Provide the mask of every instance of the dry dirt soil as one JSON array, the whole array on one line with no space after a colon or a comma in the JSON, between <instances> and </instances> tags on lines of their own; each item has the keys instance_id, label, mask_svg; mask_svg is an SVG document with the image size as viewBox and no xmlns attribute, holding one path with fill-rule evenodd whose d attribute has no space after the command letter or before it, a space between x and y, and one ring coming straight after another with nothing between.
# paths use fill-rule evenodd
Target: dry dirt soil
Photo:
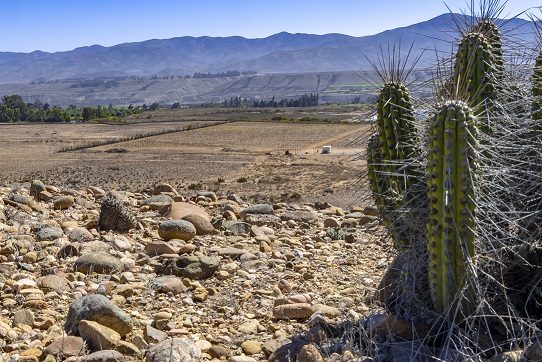
<instances>
[{"instance_id":1,"label":"dry dirt soil","mask_svg":"<svg viewBox=\"0 0 542 362\"><path fill-rule=\"evenodd\" d=\"M265 201L327 201L337 206L346 207L354 203L366 194L366 184L364 180L365 163L363 159L364 141L369 133L369 125L363 121L367 116L367 111L353 108L316 108L311 109L243 111L219 109L163 110L143 114L136 118L109 124L0 124L0 156L1 183L7 184L39 179L46 183L66 187L98 186L106 189L119 189L139 192L150 189L158 182L168 182L180 190L209 189L221 194L234 193L252 202ZM173 130L190 125L194 127L207 123L226 120L235 121L226 124L143 138L70 152L58 152L62 147L82 145L97 141L118 139L134 135L165 130ZM305 117L312 118L313 122L279 122L270 120L279 118L296 120ZM323 145L332 145L332 154L320 154ZM330 121L346 121L339 124Z\"/></svg>"}]
</instances>

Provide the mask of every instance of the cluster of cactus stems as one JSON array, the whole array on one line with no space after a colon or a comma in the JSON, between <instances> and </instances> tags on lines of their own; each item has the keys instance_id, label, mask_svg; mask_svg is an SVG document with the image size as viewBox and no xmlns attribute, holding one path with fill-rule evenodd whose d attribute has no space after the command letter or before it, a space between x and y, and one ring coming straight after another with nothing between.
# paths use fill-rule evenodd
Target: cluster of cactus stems
<instances>
[{"instance_id":1,"label":"cluster of cactus stems","mask_svg":"<svg viewBox=\"0 0 542 362\"><path fill-rule=\"evenodd\" d=\"M463 31L455 54L453 71L442 92L446 99L441 98L428 122L415 120L410 92L400 79L390 82L384 79L377 106L377 118L378 132L371 137L367 149L367 158L372 194L399 252L409 247L414 239L425 240L426 253L429 257L427 270L433 305L436 312L441 313L461 309L460 315L467 316L475 310L481 297L476 294L477 277L474 271L477 253L480 246L478 229L480 225L498 225L499 219L491 211L477 212L478 198L499 195L499 191L490 190L491 185L498 184L499 180L477 169L480 157L484 157L486 164L494 168L499 166L490 153L500 152L492 142L501 114L500 95L505 76L501 33L495 22L485 17ZM532 120L542 120L542 53L536 60L533 82ZM427 202L417 201L418 205L426 205L421 215L413 215L408 208L420 197ZM425 227L411 228L410 221L413 217L426 221ZM420 194L418 185L425 173L425 192ZM416 128L420 123L428 132L418 134ZM482 215L493 220L481 220ZM422 140L420 134L426 135L427 139ZM426 161L414 162L421 157ZM420 164L426 168L421 173ZM488 227L486 233L495 231Z\"/></svg>"}]
</instances>

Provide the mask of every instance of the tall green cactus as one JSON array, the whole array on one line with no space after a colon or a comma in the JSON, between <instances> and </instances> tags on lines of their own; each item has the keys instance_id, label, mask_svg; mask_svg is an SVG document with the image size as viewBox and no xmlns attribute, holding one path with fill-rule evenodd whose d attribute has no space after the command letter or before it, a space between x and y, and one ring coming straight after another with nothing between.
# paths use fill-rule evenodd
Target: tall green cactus
<instances>
[{"instance_id":1,"label":"tall green cactus","mask_svg":"<svg viewBox=\"0 0 542 362\"><path fill-rule=\"evenodd\" d=\"M463 102L455 101L444 104L431 119L429 133L428 179L429 197L429 221L427 225L427 238L430 261L429 276L432 295L437 311L442 312L455 305L463 289L472 287L468 261L474 256L475 248L475 172L475 118L472 110ZM461 303L463 307L468 307L466 298Z\"/></svg>"},{"instance_id":2,"label":"tall green cactus","mask_svg":"<svg viewBox=\"0 0 542 362\"><path fill-rule=\"evenodd\" d=\"M459 45L455 61L453 82L454 92L454 96L467 99L468 105L475 111L480 123L478 126L481 131L490 135L492 134L491 128L492 126L487 116L487 111L492 108L492 103L496 98L495 87L494 83L496 72L495 58L490 41L480 32L472 32L464 35Z\"/></svg>"}]
</instances>

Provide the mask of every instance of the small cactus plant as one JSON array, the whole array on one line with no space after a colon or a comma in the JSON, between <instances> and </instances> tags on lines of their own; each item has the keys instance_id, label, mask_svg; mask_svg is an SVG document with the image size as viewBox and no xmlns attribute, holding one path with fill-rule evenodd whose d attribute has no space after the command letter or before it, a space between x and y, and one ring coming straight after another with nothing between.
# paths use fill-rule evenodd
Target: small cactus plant
<instances>
[{"instance_id":1,"label":"small cactus plant","mask_svg":"<svg viewBox=\"0 0 542 362\"><path fill-rule=\"evenodd\" d=\"M118 198L112 195L108 195L103 198L101 205L101 208L99 221L99 225L102 230L110 230L127 231L136 227L137 223L133 213L127 208L126 208Z\"/></svg>"}]
</instances>

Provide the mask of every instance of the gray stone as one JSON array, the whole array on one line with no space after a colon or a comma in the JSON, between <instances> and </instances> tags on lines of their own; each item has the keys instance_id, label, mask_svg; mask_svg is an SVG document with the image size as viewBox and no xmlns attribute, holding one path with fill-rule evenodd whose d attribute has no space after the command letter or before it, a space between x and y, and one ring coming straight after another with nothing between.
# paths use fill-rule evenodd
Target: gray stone
<instances>
[{"instance_id":1,"label":"gray stone","mask_svg":"<svg viewBox=\"0 0 542 362\"><path fill-rule=\"evenodd\" d=\"M185 220L174 219L163 222L159 225L158 232L159 235L162 239L167 240L174 239L189 240L195 237L196 233L196 229L194 225L189 222Z\"/></svg>"},{"instance_id":2,"label":"gray stone","mask_svg":"<svg viewBox=\"0 0 542 362\"><path fill-rule=\"evenodd\" d=\"M9 200L16 203L24 205L30 206L34 204L34 201L31 196L27 196L19 194L12 194L9 196Z\"/></svg>"},{"instance_id":3,"label":"gray stone","mask_svg":"<svg viewBox=\"0 0 542 362\"><path fill-rule=\"evenodd\" d=\"M32 311L28 309L24 309L20 310L16 310L13 317L13 326L16 327L23 325L29 326L33 326L34 322L34 315Z\"/></svg>"},{"instance_id":4,"label":"gray stone","mask_svg":"<svg viewBox=\"0 0 542 362\"><path fill-rule=\"evenodd\" d=\"M280 217L274 215L262 214L249 214L244 217L244 220L249 224L261 226L271 225L278 226L280 225L282 221L281 221Z\"/></svg>"},{"instance_id":5,"label":"gray stone","mask_svg":"<svg viewBox=\"0 0 542 362\"><path fill-rule=\"evenodd\" d=\"M222 226L227 230L228 230L234 235L245 234L249 234L251 229L251 225L245 222L235 221L227 221L229 222L224 222Z\"/></svg>"},{"instance_id":6,"label":"gray stone","mask_svg":"<svg viewBox=\"0 0 542 362\"><path fill-rule=\"evenodd\" d=\"M30 196L34 197L34 198L38 199L41 192L46 191L46 188L43 182L39 180L33 180L31 184L30 191Z\"/></svg>"},{"instance_id":7,"label":"gray stone","mask_svg":"<svg viewBox=\"0 0 542 362\"><path fill-rule=\"evenodd\" d=\"M93 294L76 300L70 305L64 328L70 335L77 335L79 332L78 327L80 320L87 320L94 321L112 329L123 336L131 332L133 327L131 318L122 310L103 295Z\"/></svg>"},{"instance_id":8,"label":"gray stone","mask_svg":"<svg viewBox=\"0 0 542 362\"><path fill-rule=\"evenodd\" d=\"M154 344L163 341L167 338L167 333L166 333L151 326L147 324L144 328L144 338L146 342L150 344Z\"/></svg>"},{"instance_id":9,"label":"gray stone","mask_svg":"<svg viewBox=\"0 0 542 362\"><path fill-rule=\"evenodd\" d=\"M218 201L218 198L216 194L212 191L198 191L196 195L197 196L202 196L211 199L211 201L215 202Z\"/></svg>"},{"instance_id":10,"label":"gray stone","mask_svg":"<svg viewBox=\"0 0 542 362\"><path fill-rule=\"evenodd\" d=\"M359 219L366 215L362 212L361 212L355 211L357 212L352 212L345 215L345 218L348 218Z\"/></svg>"},{"instance_id":11,"label":"gray stone","mask_svg":"<svg viewBox=\"0 0 542 362\"><path fill-rule=\"evenodd\" d=\"M45 226L40 229L36 234L36 239L39 241L49 241L54 240L60 238L64 236L64 233L62 229L58 227L49 226Z\"/></svg>"},{"instance_id":12,"label":"gray stone","mask_svg":"<svg viewBox=\"0 0 542 362\"><path fill-rule=\"evenodd\" d=\"M68 238L73 242L89 242L93 240L94 240L94 236L86 228L78 227L73 229L68 232Z\"/></svg>"},{"instance_id":13,"label":"gray stone","mask_svg":"<svg viewBox=\"0 0 542 362\"><path fill-rule=\"evenodd\" d=\"M185 338L173 338L162 341L156 344L149 349L146 355L146 362L175 362L179 361L188 362L198 362L201 357L201 352L194 342L192 340Z\"/></svg>"},{"instance_id":14,"label":"gray stone","mask_svg":"<svg viewBox=\"0 0 542 362\"><path fill-rule=\"evenodd\" d=\"M233 259L239 257L247 252L246 250L232 247L215 247L208 249L208 251L209 255L210 254L228 257Z\"/></svg>"},{"instance_id":15,"label":"gray stone","mask_svg":"<svg viewBox=\"0 0 542 362\"><path fill-rule=\"evenodd\" d=\"M141 203L142 206L147 206L152 210L160 210L162 207L170 205L174 202L173 198L167 195L163 194L155 194Z\"/></svg>"},{"instance_id":16,"label":"gray stone","mask_svg":"<svg viewBox=\"0 0 542 362\"><path fill-rule=\"evenodd\" d=\"M74 265L74 269L85 274L95 273L104 274L108 274L114 272L120 272L124 271L124 265L120 259L118 259L112 255L104 252L95 252L82 255L75 261Z\"/></svg>"},{"instance_id":17,"label":"gray stone","mask_svg":"<svg viewBox=\"0 0 542 362\"><path fill-rule=\"evenodd\" d=\"M257 362L257 360L251 357L245 356L233 356L227 361L230 362Z\"/></svg>"},{"instance_id":18,"label":"gray stone","mask_svg":"<svg viewBox=\"0 0 542 362\"><path fill-rule=\"evenodd\" d=\"M178 258L180 259L167 261L162 265L156 266L157 272L163 274L172 274L177 276L184 277L194 280L210 278L219 268L221 257L211 257L200 255L201 256L191 255L182 255Z\"/></svg>"},{"instance_id":19,"label":"gray stone","mask_svg":"<svg viewBox=\"0 0 542 362\"><path fill-rule=\"evenodd\" d=\"M102 350L90 354L86 356L83 360L83 362L122 362L126 360L124 356L119 351L113 350Z\"/></svg>"},{"instance_id":20,"label":"gray stone","mask_svg":"<svg viewBox=\"0 0 542 362\"><path fill-rule=\"evenodd\" d=\"M281 220L285 221L290 220L301 222L311 223L317 220L318 219L318 215L316 213L308 211L290 211L292 212L287 212L281 215L280 216Z\"/></svg>"},{"instance_id":21,"label":"gray stone","mask_svg":"<svg viewBox=\"0 0 542 362\"><path fill-rule=\"evenodd\" d=\"M261 215L263 214L268 215L272 215L274 214L274 210L272 205L268 204L257 204L248 207L242 210L241 215L241 217L245 217L247 215L253 214L257 214Z\"/></svg>"}]
</instances>

